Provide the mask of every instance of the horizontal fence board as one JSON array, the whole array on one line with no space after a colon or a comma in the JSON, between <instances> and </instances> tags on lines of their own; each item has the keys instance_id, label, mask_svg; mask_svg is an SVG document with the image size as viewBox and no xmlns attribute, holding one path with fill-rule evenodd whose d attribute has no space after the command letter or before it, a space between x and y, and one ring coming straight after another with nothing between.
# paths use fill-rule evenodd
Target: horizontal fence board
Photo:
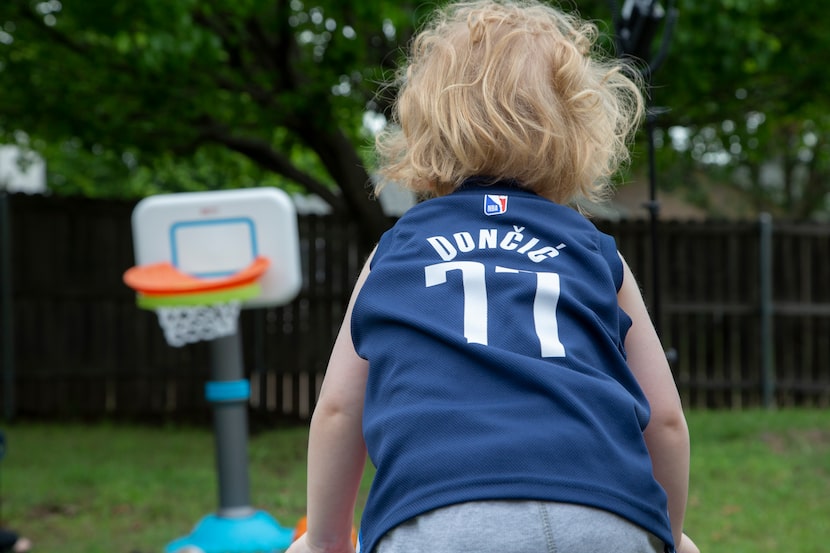
<instances>
[{"instance_id":1,"label":"horizontal fence board","mask_svg":"<svg viewBox=\"0 0 830 553\"><path fill-rule=\"evenodd\" d=\"M0 336L4 350L13 352L13 408L19 416L50 418L163 418L205 420L211 415L203 394L210 361L205 343L176 348L166 345L155 314L136 308L133 292L122 284L121 274L134 263L130 219L135 203L13 194L9 199L11 251L0 258L10 260L11 327ZM762 355L761 244L758 221L658 222L656 266L649 221L597 221L598 228L613 235L637 278L649 306L660 305L656 318L684 404L696 408L739 409L761 406L764 399L764 359ZM303 281L298 297L286 306L244 310L239 319L246 375L251 384L251 413L265 420L307 420L313 411L331 350L354 283L368 252L360 248L356 224L335 216L310 215L298 217ZM772 343L773 397L779 406L830 407L830 225L773 222L772 233Z\"/></svg>"}]
</instances>

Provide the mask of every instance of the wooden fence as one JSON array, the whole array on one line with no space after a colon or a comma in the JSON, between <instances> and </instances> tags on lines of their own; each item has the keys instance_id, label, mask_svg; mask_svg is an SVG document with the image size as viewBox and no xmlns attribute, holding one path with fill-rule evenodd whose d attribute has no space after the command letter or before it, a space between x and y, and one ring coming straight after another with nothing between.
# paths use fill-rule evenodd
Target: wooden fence
<instances>
[{"instance_id":1,"label":"wooden fence","mask_svg":"<svg viewBox=\"0 0 830 553\"><path fill-rule=\"evenodd\" d=\"M765 264L762 222L708 222L702 223L667 222L659 224L657 252L660 312L657 318L664 343L671 355L677 382L686 404L696 407L736 408L760 406L766 402L780 406L828 406L830 400L830 225L774 222ZM599 226L618 237L620 248L641 281L647 300L654 301L654 272L650 228L646 222L625 222ZM766 281L771 289L766 299L763 288Z\"/></svg>"},{"instance_id":2,"label":"wooden fence","mask_svg":"<svg viewBox=\"0 0 830 553\"><path fill-rule=\"evenodd\" d=\"M210 415L202 390L209 374L206 344L172 348L165 343L154 314L136 309L133 293L121 283L121 274L134 263L130 219L134 203L126 202L16 195L0 196L0 262L2 410L6 417L200 420ZM652 255L650 223L644 221L598 222L599 227L617 237L621 250L637 274L648 301L660 300L658 320L685 404L698 408L748 408L772 401L779 406L829 406L830 397L830 226L774 223L770 242L772 298L764 303L764 255L762 226L757 222L658 223L658 256ZM244 361L252 386L251 415L271 422L306 420L313 409L326 362L354 281L367 252L358 249L354 224L331 216L303 216L299 218L304 285L298 298L286 307L244 311L241 320Z\"/></svg>"}]
</instances>

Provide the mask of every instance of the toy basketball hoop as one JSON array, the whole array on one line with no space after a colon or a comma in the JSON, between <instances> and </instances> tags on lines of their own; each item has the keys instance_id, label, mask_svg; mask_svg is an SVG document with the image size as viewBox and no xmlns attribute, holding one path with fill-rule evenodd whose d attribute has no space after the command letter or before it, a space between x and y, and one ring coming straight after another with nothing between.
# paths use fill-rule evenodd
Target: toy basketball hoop
<instances>
[{"instance_id":1,"label":"toy basketball hoop","mask_svg":"<svg viewBox=\"0 0 830 553\"><path fill-rule=\"evenodd\" d=\"M156 312L167 343L174 347L235 334L241 308L280 305L293 299L301 285L296 220L293 204L284 192L271 188L249 189L160 195L142 200L135 208L132 221L137 265L124 273L123 281L136 292L137 306Z\"/></svg>"},{"instance_id":2,"label":"toy basketball hoop","mask_svg":"<svg viewBox=\"0 0 830 553\"><path fill-rule=\"evenodd\" d=\"M168 544L164 553L195 551L207 553L256 553L264 551L284 551L290 544L294 529L281 527L273 517L250 506L247 466L247 407L251 387L244 374L238 319L241 308L284 305L295 297L301 286L297 221L293 204L285 192L272 188L247 189L158 195L141 200L133 211L132 220L136 265L124 273L123 281L135 291L137 306L156 312L167 343L176 347L199 341L209 341L211 380L205 386L205 399L214 405L219 501L219 511L201 519L191 533Z\"/></svg>"},{"instance_id":3,"label":"toy basketball hoop","mask_svg":"<svg viewBox=\"0 0 830 553\"><path fill-rule=\"evenodd\" d=\"M170 346L178 347L190 343L231 335L237 333L237 322L243 301L253 299L261 294L261 287L257 280L268 270L270 262L267 258L257 257L248 267L227 277L215 278L198 278L183 273L167 262L134 267L125 272L123 278L125 283L137 292L137 304L142 308L156 311L165 339Z\"/></svg>"}]
</instances>

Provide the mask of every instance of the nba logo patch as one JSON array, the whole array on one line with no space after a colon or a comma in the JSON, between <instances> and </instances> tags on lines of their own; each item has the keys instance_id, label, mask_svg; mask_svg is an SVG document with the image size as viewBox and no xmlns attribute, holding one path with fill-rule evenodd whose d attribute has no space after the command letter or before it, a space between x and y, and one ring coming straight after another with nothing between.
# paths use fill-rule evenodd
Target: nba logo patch
<instances>
[{"instance_id":1,"label":"nba logo patch","mask_svg":"<svg viewBox=\"0 0 830 553\"><path fill-rule=\"evenodd\" d=\"M487 216L504 214L507 210L508 195L485 195L484 200L484 212Z\"/></svg>"}]
</instances>

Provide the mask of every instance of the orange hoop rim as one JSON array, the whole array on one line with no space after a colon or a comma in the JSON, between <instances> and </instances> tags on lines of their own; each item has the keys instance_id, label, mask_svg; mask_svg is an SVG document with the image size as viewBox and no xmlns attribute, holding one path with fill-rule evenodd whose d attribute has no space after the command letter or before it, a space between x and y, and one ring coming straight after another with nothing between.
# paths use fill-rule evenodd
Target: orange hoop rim
<instances>
[{"instance_id":1,"label":"orange hoop rim","mask_svg":"<svg viewBox=\"0 0 830 553\"><path fill-rule=\"evenodd\" d=\"M199 278L182 272L168 262L157 263L132 267L124 273L123 280L126 285L138 292L155 296L176 295L224 290L254 283L267 271L270 265L269 259L262 256L257 256L252 263L243 269L227 277L215 278Z\"/></svg>"}]
</instances>

